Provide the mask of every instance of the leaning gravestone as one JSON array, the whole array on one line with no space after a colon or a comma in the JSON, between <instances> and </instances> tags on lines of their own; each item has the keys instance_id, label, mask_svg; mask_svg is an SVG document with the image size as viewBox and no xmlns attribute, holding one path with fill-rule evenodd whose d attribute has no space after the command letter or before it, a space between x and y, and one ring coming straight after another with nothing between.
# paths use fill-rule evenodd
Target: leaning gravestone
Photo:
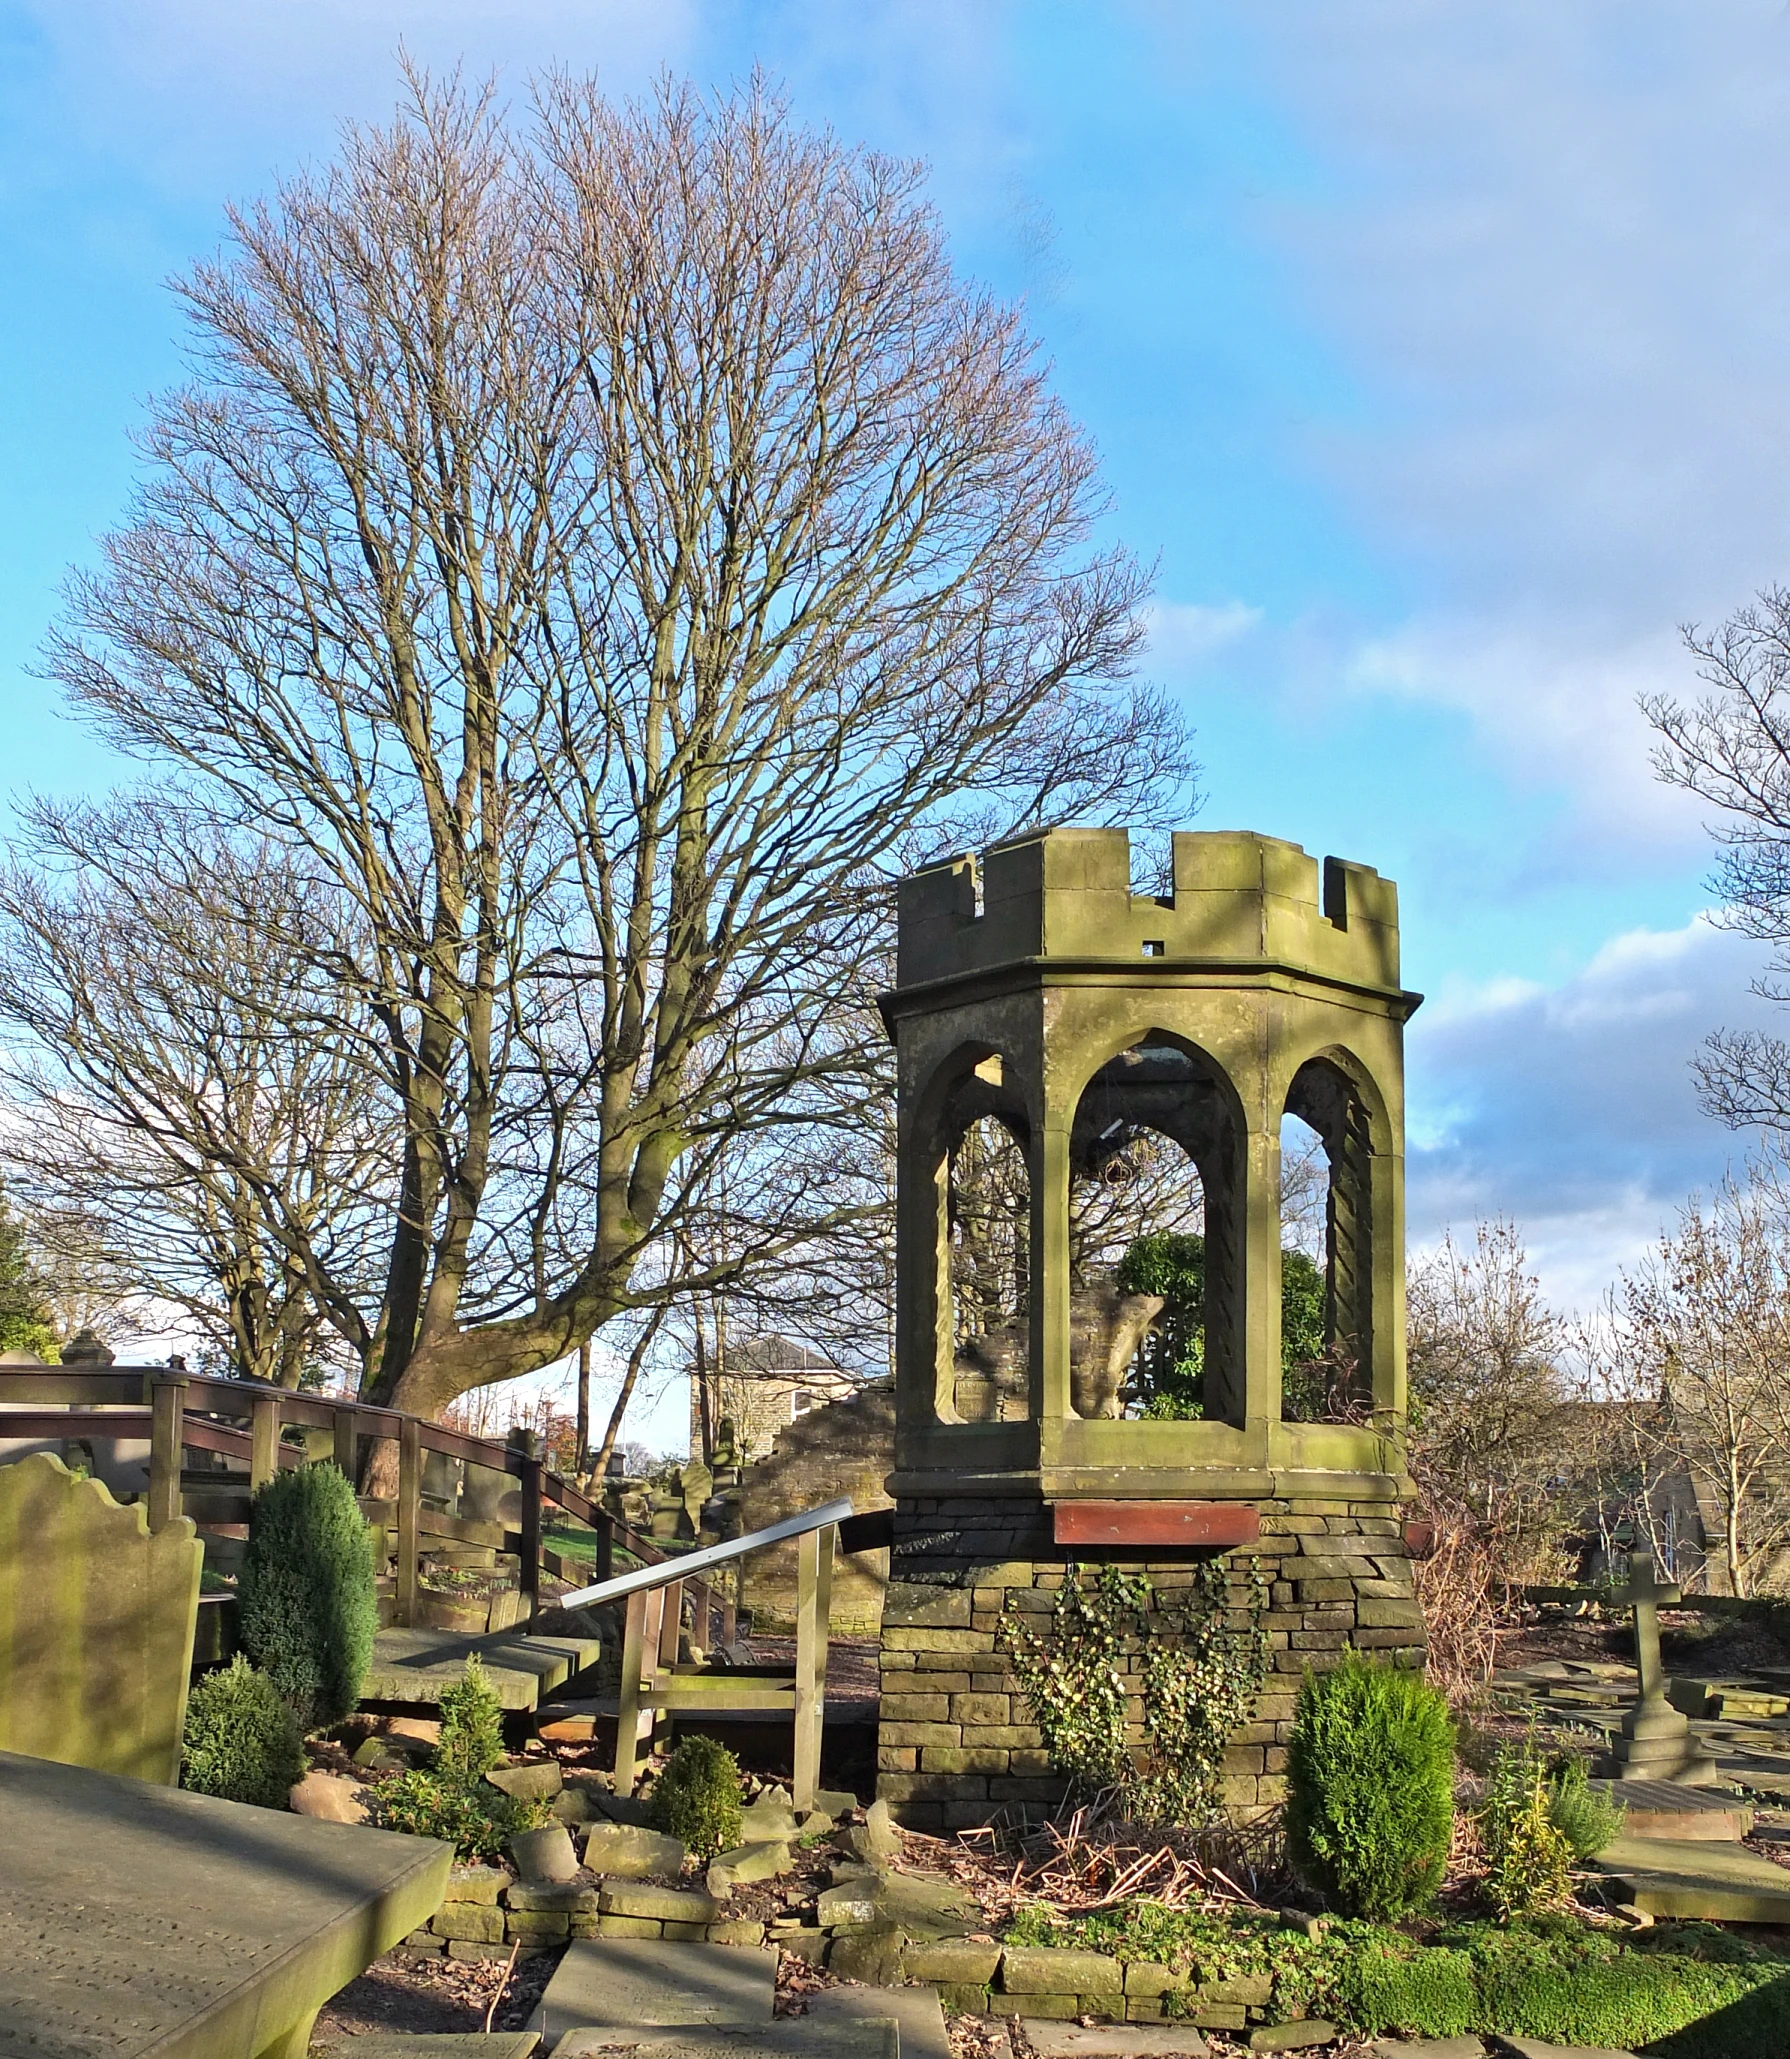
<instances>
[{"instance_id":1,"label":"leaning gravestone","mask_svg":"<svg viewBox=\"0 0 1790 2059\"><path fill-rule=\"evenodd\" d=\"M1633 1608L1640 1696L1611 1742L1615 1770L1619 1778L1669 1781L1689 1785L1710 1784L1719 1777L1716 1764L1697 1744L1686 1716L1669 1702L1660 1654L1658 1607L1682 1599L1677 1586L1661 1582L1651 1564L1634 1567L1628 1585L1613 1592L1613 1600Z\"/></svg>"},{"instance_id":2,"label":"leaning gravestone","mask_svg":"<svg viewBox=\"0 0 1790 2059\"><path fill-rule=\"evenodd\" d=\"M152 1536L142 1508L120 1506L101 1482L75 1476L53 1455L39 1453L0 1467L0 1750L167 1784L176 1782L204 1552L191 1519L177 1518Z\"/></svg>"}]
</instances>

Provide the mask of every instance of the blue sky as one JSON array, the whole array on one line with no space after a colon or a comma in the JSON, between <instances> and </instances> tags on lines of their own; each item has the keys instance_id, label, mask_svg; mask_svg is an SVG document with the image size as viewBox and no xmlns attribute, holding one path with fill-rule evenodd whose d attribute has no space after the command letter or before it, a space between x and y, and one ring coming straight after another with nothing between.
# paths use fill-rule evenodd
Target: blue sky
<instances>
[{"instance_id":1,"label":"blue sky","mask_svg":"<svg viewBox=\"0 0 1790 2059\"><path fill-rule=\"evenodd\" d=\"M762 62L804 116L891 151L924 157L961 265L1027 305L1066 400L1103 449L1117 533L1159 567L1151 671L1186 702L1206 769L1204 826L1253 826L1375 864L1401 882L1408 980L1433 997L1411 1028L1413 1232L1503 1211L1523 1222L1556 1299L1583 1305L1735 1147L1695 1111L1684 1064L1707 1028L1765 1018L1746 990L1756 956L1702 920L1709 849L1695 808L1651 778L1637 692L1693 686L1676 625L1717 619L1790 568L1790 12L1777 1L1509 0L1492 10L1421 0L1001 4L1001 0L735 0L131 0L0 1L0 378L0 674L9 787L104 785L114 771L27 674L63 573L123 507L141 399L176 375L176 318L162 281L219 239L222 203L329 149L339 120L388 112L399 44L430 64L496 68L519 95L530 67L559 61L631 91L661 66L720 82Z\"/></svg>"}]
</instances>

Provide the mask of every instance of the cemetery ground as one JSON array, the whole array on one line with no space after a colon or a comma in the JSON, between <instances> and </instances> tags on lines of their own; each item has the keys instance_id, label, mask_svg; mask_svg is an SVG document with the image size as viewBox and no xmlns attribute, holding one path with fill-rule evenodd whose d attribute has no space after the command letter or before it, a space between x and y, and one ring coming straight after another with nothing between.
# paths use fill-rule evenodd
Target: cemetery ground
<instances>
[{"instance_id":1,"label":"cemetery ground","mask_svg":"<svg viewBox=\"0 0 1790 2059\"><path fill-rule=\"evenodd\" d=\"M826 1808L798 1823L787 1807L788 1750L745 1750L748 1812L769 1840L732 1882L687 1856L676 1872L632 1854L612 1873L597 1848L625 1852L604 1825L647 1826L652 1782L627 1801L610 1792L608 1739L544 1707L534 1736L512 1727L511 1779L544 1797L574 1843L597 1857L546 1897L559 1937L508 1937L496 1902L455 1905L339 1995L318 2022L314 2052L371 2031L459 2032L540 2027L542 2001L578 1931L602 1939L674 1922L675 1896L690 1927L661 1935L776 1948L775 2015L800 2019L826 1994L917 1980L938 1990L957 2059L1302 2048L1344 2055L1399 2048L1384 2032L1403 2008L1408 2030L1449 2028L1418 1980L1380 2006L1348 1961L1436 1958L1452 1977L1514 1936L1555 1950L1564 1979L1613 1961L1623 1977L1676 1962L1706 1967L1723 1997L1790 1977L1790 1644L1772 1604L1695 1603L1661 1610L1662 1648L1692 1733L1718 1761L1719 1785L1680 1789L1665 1804L1722 1824L1723 1837L1691 1824L1706 1859L1736 1852L1783 1878L1782 1921L1713 1921L1684 1912L1651 1914L1634 1872L1596 1860L1574 1869L1569 1896L1536 1922L1500 1922L1486 1904L1486 1857L1472 1824L1499 1748L1531 1743L1548 1753L1598 1757L1635 1699L1634 1627L1621 1610L1581 1600L1529 1607L1501 1640L1499 1674L1458 1720L1457 1830L1447 1875L1433 1908L1381 1927L1329 1919L1291 1871L1278 1819L1199 1835L1098 1824L1096 1811L940 1838L901 1831L864 1805L868 1782L829 1791ZM397 1767L427 1763L437 1726L418 1718L360 1715L311 1748L312 1764L369 1799ZM1737 2019L1712 2041L1669 2037L1630 2048L1667 2053L1776 2051ZM506 1862L459 1871L453 1893L510 1895ZM864 1672L870 1648L835 1647L835 1686ZM1686 1829L1633 1808L1625 1832Z\"/></svg>"}]
</instances>

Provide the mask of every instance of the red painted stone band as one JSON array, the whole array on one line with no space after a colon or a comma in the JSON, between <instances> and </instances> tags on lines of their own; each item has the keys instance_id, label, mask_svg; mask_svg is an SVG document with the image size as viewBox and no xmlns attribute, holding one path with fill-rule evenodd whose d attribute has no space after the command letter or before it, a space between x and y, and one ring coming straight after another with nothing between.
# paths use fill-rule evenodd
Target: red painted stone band
<instances>
[{"instance_id":1,"label":"red painted stone band","mask_svg":"<svg viewBox=\"0 0 1790 2059\"><path fill-rule=\"evenodd\" d=\"M1228 1547L1256 1541L1260 1533L1260 1513L1252 1504L1232 1502L1152 1502L1148 1501L1064 1501L1053 1504L1054 1540L1060 1544L1136 1546L1183 1546Z\"/></svg>"}]
</instances>

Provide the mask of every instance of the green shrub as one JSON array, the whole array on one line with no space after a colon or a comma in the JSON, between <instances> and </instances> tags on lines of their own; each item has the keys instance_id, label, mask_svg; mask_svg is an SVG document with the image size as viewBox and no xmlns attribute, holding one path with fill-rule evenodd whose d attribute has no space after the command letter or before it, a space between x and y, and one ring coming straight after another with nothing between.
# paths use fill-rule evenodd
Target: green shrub
<instances>
[{"instance_id":1,"label":"green shrub","mask_svg":"<svg viewBox=\"0 0 1790 2059\"><path fill-rule=\"evenodd\" d=\"M695 1735L680 1741L654 1785L649 1804L654 1827L681 1840L692 1855L704 1861L739 1842L742 1826L739 1767L734 1755L712 1739Z\"/></svg>"},{"instance_id":2,"label":"green shrub","mask_svg":"<svg viewBox=\"0 0 1790 2059\"><path fill-rule=\"evenodd\" d=\"M358 1508L352 1485L331 1461L280 1471L256 1493L239 1583L238 1633L244 1651L273 1682L307 1730L340 1721L357 1707L370 1660L377 1616L372 1535Z\"/></svg>"},{"instance_id":3,"label":"green shrub","mask_svg":"<svg viewBox=\"0 0 1790 2059\"><path fill-rule=\"evenodd\" d=\"M1756 1996L1755 2013L1775 2019L1781 2040L1752 2046L1761 2056L1786 2050L1781 2034L1790 2029L1790 1979L1781 1961L1714 1964L1678 1953L1625 1950L1613 1939L1564 1919L1554 1924L1480 1930L1471 1946L1479 2004L1474 2029L1562 2044L1631 2049L1695 2029L1700 2020ZM1714 2046L1729 2059L1740 2059L1749 2046L1737 2043ZM1675 2052L1700 2049L1694 2040L1667 2047Z\"/></svg>"},{"instance_id":4,"label":"green shrub","mask_svg":"<svg viewBox=\"0 0 1790 2059\"><path fill-rule=\"evenodd\" d=\"M1576 1756L1568 1758L1549 1782L1549 1810L1554 1827L1562 1834L1576 1859L1583 1861L1593 1857L1621 1836L1627 1812L1623 1805L1590 1788L1584 1761Z\"/></svg>"},{"instance_id":5,"label":"green shrub","mask_svg":"<svg viewBox=\"0 0 1790 2059\"><path fill-rule=\"evenodd\" d=\"M1526 1743L1502 1749L1489 1777L1486 1795L1477 1818L1487 1866L1484 1891L1493 1909L1503 1919L1540 1915L1563 1906L1571 1899L1572 1845L1554 1821L1544 1766L1531 1744Z\"/></svg>"},{"instance_id":6,"label":"green shrub","mask_svg":"<svg viewBox=\"0 0 1790 2059\"><path fill-rule=\"evenodd\" d=\"M1368 1663L1352 1651L1334 1671L1307 1674L1301 1690L1289 1755L1288 1835L1292 1858L1302 1875L1347 1914L1390 1920L1428 1904L1441 1880L1453 1833L1453 1732L1444 1698L1415 1674Z\"/></svg>"},{"instance_id":7,"label":"green shrub","mask_svg":"<svg viewBox=\"0 0 1790 2059\"><path fill-rule=\"evenodd\" d=\"M446 1778L469 1784L502 1763L505 1756L502 1735L502 1703L486 1676L478 1653L468 1655L462 1678L441 1691L441 1730L435 1756L435 1769Z\"/></svg>"},{"instance_id":8,"label":"green shrub","mask_svg":"<svg viewBox=\"0 0 1790 2059\"><path fill-rule=\"evenodd\" d=\"M1355 2028L1372 2033L1399 2032L1418 2037L1444 2038L1462 2035L1471 2029L1478 2014L1473 1962L1467 1952L1437 1947L1399 1950L1377 1942L1364 1942L1353 1955L1339 1983L1340 2014Z\"/></svg>"},{"instance_id":9,"label":"green shrub","mask_svg":"<svg viewBox=\"0 0 1790 2059\"><path fill-rule=\"evenodd\" d=\"M239 1652L227 1668L205 1674L194 1683L188 1701L183 1738L181 1784L192 1791L269 1808L286 1808L290 1788L305 1775L305 1757L297 1720L270 1680L256 1672Z\"/></svg>"},{"instance_id":10,"label":"green shrub","mask_svg":"<svg viewBox=\"0 0 1790 2059\"><path fill-rule=\"evenodd\" d=\"M508 1839L518 1832L537 1827L547 1820L550 1806L542 1800L514 1798L478 1778L469 1781L431 1771L413 1770L380 1779L371 1790L369 1815L380 1827L448 1841L463 1859L483 1860L499 1858Z\"/></svg>"}]
</instances>

